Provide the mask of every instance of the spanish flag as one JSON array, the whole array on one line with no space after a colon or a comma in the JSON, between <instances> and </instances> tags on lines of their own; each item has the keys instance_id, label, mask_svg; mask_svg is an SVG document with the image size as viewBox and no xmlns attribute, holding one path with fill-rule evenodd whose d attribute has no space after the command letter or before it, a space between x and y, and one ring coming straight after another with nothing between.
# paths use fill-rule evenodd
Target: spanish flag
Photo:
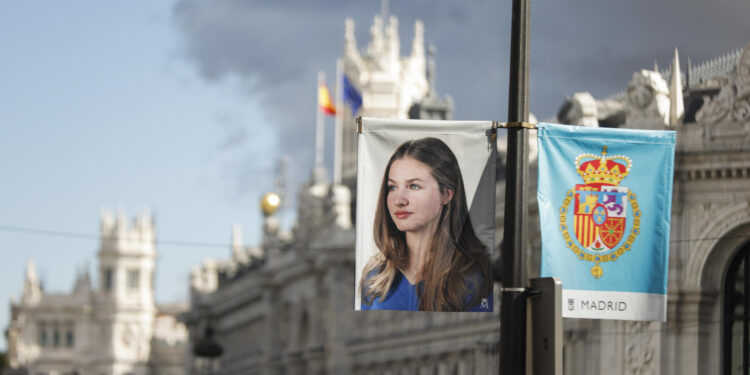
<instances>
[{"instance_id":1,"label":"spanish flag","mask_svg":"<svg viewBox=\"0 0 750 375\"><path fill-rule=\"evenodd\" d=\"M320 110L329 115L336 115L336 110L332 102L330 94L327 87L324 83L319 85L318 95L318 99Z\"/></svg>"}]
</instances>

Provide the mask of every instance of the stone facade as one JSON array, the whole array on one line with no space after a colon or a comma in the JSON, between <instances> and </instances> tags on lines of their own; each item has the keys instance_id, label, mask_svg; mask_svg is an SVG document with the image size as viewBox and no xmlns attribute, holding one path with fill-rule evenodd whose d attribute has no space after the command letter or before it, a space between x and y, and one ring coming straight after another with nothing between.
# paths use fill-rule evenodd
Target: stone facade
<instances>
[{"instance_id":1,"label":"stone facade","mask_svg":"<svg viewBox=\"0 0 750 375\"><path fill-rule=\"evenodd\" d=\"M664 129L677 130L677 135L669 268L668 317L666 323L570 320L566 321L565 336L565 369L568 374L723 374L724 337L723 326L724 315L725 281L730 260L750 241L750 98L750 44L739 53L733 53L695 69L688 66L685 76L679 76L678 56L668 72L644 71L635 74L626 94L596 102L618 102L624 113L625 122L613 123L610 119L624 117L612 112L598 118L609 125L627 128ZM671 106L683 104L685 112L671 111ZM571 117L558 119L562 122L575 123ZM674 83L667 89L669 80Z\"/></svg>"},{"instance_id":2,"label":"stone facade","mask_svg":"<svg viewBox=\"0 0 750 375\"><path fill-rule=\"evenodd\" d=\"M137 218L129 228L123 213L116 217L107 213L101 213L101 245L99 253L99 286L93 289L87 269L80 273L71 294L46 293L39 282L33 262L27 266L26 277L20 301L11 303L11 320L8 329L8 358L12 374L79 375L148 375L152 374L183 375L187 333L185 327L175 317L186 307L174 305L160 306L155 305L153 279L156 254L154 243L155 233L150 215L146 213Z\"/></svg>"}]
</instances>

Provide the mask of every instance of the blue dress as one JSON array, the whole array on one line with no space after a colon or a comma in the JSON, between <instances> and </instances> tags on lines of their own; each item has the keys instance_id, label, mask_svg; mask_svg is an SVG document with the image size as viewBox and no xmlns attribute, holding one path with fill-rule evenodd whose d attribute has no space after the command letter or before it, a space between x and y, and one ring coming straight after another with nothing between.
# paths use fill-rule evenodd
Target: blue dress
<instances>
[{"instance_id":1,"label":"blue dress","mask_svg":"<svg viewBox=\"0 0 750 375\"><path fill-rule=\"evenodd\" d=\"M416 285L411 284L405 276L399 271L394 281L394 284L389 291L385 299L381 301L379 297L375 298L371 304L367 304L363 297L361 303L361 310L402 310L419 311L419 299L417 293L417 287L421 287L421 283ZM486 298L482 298L478 304L463 311L472 312L493 312L493 293L490 293ZM469 303L472 297L472 295L464 302ZM469 282L470 289L474 289L473 284ZM374 275L376 270L367 277Z\"/></svg>"}]
</instances>

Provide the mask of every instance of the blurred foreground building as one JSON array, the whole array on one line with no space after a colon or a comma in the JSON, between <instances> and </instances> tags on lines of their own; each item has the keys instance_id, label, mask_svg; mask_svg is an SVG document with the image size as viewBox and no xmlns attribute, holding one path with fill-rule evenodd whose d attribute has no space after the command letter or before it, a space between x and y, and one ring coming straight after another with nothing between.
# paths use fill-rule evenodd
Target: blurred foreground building
<instances>
[{"instance_id":1,"label":"blurred foreground building","mask_svg":"<svg viewBox=\"0 0 750 375\"><path fill-rule=\"evenodd\" d=\"M174 305L157 306L154 301L154 277L156 256L154 227L149 213L138 216L130 228L123 213L116 217L104 212L101 218L101 234L98 271L98 287L94 288L87 269L79 273L72 292L67 294L48 293L42 288L33 261L28 263L24 285L20 300L11 304L11 320L7 332L9 369L3 374L62 375L183 375L187 336L186 327L175 318L186 307Z\"/></svg>"}]
</instances>

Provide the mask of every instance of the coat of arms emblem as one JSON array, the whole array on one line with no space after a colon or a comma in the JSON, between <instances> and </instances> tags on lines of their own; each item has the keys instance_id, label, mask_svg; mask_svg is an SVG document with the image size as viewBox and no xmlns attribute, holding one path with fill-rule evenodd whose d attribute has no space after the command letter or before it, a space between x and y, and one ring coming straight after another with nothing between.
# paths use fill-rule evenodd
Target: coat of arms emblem
<instances>
[{"instance_id":1,"label":"coat of arms emblem","mask_svg":"<svg viewBox=\"0 0 750 375\"><path fill-rule=\"evenodd\" d=\"M603 146L602 155L582 154L575 158L576 171L583 179L584 184L578 184L566 193L560 212L560 228L567 247L573 251L579 259L596 263L589 272L596 280L603 275L603 269L599 264L603 262L614 261L631 249L636 236L640 233L640 221L642 213L639 208L635 194L627 187L619 185L630 172L632 164L631 159L623 155L607 156L607 146ZM572 215L569 219L570 207L574 201ZM625 232L630 225L630 234ZM633 223L628 223L630 216Z\"/></svg>"}]
</instances>

